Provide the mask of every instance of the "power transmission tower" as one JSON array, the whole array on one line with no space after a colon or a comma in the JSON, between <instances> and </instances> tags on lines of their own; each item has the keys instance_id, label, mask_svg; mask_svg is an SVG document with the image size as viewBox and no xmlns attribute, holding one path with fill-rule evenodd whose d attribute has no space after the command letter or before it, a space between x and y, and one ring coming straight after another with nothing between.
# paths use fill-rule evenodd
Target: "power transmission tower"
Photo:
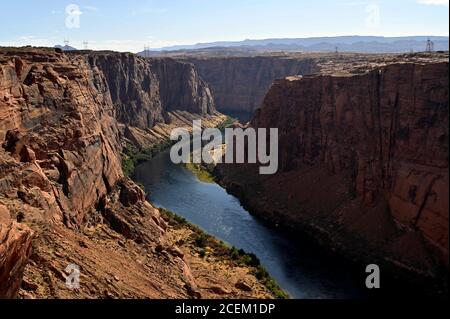
<instances>
[{"instance_id":1,"label":"power transmission tower","mask_svg":"<svg viewBox=\"0 0 450 319\"><path fill-rule=\"evenodd\" d=\"M427 41L426 52L429 52L430 53L434 51L434 42L429 39Z\"/></svg>"},{"instance_id":2,"label":"power transmission tower","mask_svg":"<svg viewBox=\"0 0 450 319\"><path fill-rule=\"evenodd\" d=\"M148 58L150 54L150 48L149 46L145 46L144 49L144 57Z\"/></svg>"},{"instance_id":3,"label":"power transmission tower","mask_svg":"<svg viewBox=\"0 0 450 319\"><path fill-rule=\"evenodd\" d=\"M70 41L67 39L66 40L65 38L64 43L66 47L69 46Z\"/></svg>"},{"instance_id":4,"label":"power transmission tower","mask_svg":"<svg viewBox=\"0 0 450 319\"><path fill-rule=\"evenodd\" d=\"M88 45L90 44L86 41L84 42L83 43L84 50L88 50Z\"/></svg>"}]
</instances>

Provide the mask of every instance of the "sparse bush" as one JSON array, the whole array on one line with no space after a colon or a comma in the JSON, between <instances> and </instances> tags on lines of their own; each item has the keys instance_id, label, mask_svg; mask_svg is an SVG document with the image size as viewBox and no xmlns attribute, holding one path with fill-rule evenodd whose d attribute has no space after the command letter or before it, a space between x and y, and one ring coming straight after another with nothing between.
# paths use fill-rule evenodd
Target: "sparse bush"
<instances>
[{"instance_id":1,"label":"sparse bush","mask_svg":"<svg viewBox=\"0 0 450 319\"><path fill-rule=\"evenodd\" d=\"M25 218L25 216L23 212L21 210L19 213L18 211L16 218L17 222L21 223Z\"/></svg>"},{"instance_id":2,"label":"sparse bush","mask_svg":"<svg viewBox=\"0 0 450 319\"><path fill-rule=\"evenodd\" d=\"M226 120L217 126L217 127L219 130L223 130L228 127L230 126L238 120L229 116L227 116Z\"/></svg>"},{"instance_id":3,"label":"sparse bush","mask_svg":"<svg viewBox=\"0 0 450 319\"><path fill-rule=\"evenodd\" d=\"M135 183L141 188L144 193L145 193L145 185L139 182Z\"/></svg>"},{"instance_id":4,"label":"sparse bush","mask_svg":"<svg viewBox=\"0 0 450 319\"><path fill-rule=\"evenodd\" d=\"M265 268L260 265L255 268L255 270L253 273L258 280L271 292L272 292L277 299L284 299L288 298L288 295L284 292L270 275L265 269Z\"/></svg>"},{"instance_id":5,"label":"sparse bush","mask_svg":"<svg viewBox=\"0 0 450 319\"><path fill-rule=\"evenodd\" d=\"M122 164L122 168L125 175L129 177L132 175L137 165L141 164L152 159L152 158L172 145L172 140L165 140L157 144L150 148L145 150L139 150L133 145L129 144L124 148L123 153L125 155Z\"/></svg>"},{"instance_id":6,"label":"sparse bush","mask_svg":"<svg viewBox=\"0 0 450 319\"><path fill-rule=\"evenodd\" d=\"M164 209L160 209L161 214L165 221L174 227L187 227L192 230L191 240L196 247L200 248L199 253L200 258L206 257L206 247L210 247L213 255L217 257L222 257L234 265L250 267L252 269L252 273L257 279L263 285L278 299L285 299L289 297L279 286L262 265L256 255L251 253L247 253L242 249L238 249L235 247L231 247L224 243L207 234L198 227L190 223L184 218L174 213Z\"/></svg>"},{"instance_id":7,"label":"sparse bush","mask_svg":"<svg viewBox=\"0 0 450 319\"><path fill-rule=\"evenodd\" d=\"M204 233L199 233L201 234L195 234L194 238L194 242L197 247L204 248L208 245L209 236Z\"/></svg>"},{"instance_id":8,"label":"sparse bush","mask_svg":"<svg viewBox=\"0 0 450 319\"><path fill-rule=\"evenodd\" d=\"M180 226L187 225L188 223L188 221L184 218L176 214L165 209L160 208L159 210L164 220L172 226Z\"/></svg>"}]
</instances>

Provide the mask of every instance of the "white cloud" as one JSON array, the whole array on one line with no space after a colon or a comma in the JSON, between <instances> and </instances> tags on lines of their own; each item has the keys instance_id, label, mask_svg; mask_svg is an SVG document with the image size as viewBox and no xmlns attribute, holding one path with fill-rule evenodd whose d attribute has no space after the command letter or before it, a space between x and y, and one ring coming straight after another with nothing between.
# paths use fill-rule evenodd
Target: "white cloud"
<instances>
[{"instance_id":1,"label":"white cloud","mask_svg":"<svg viewBox=\"0 0 450 319\"><path fill-rule=\"evenodd\" d=\"M169 12L169 10L165 8L162 8L158 9L142 9L138 11L134 10L131 12L131 16L149 15L158 14L164 14Z\"/></svg>"},{"instance_id":2,"label":"white cloud","mask_svg":"<svg viewBox=\"0 0 450 319\"><path fill-rule=\"evenodd\" d=\"M89 48L95 50L111 50L123 52L139 52L144 50L144 47L148 46L152 48L155 48L172 45L175 43L173 42L162 41L155 38L151 39L145 40L132 40L118 39L114 39L95 41L89 41Z\"/></svg>"},{"instance_id":3,"label":"white cloud","mask_svg":"<svg viewBox=\"0 0 450 319\"><path fill-rule=\"evenodd\" d=\"M30 41L34 39L35 39L35 37L31 35L23 35L25 36L20 36L19 39L21 41Z\"/></svg>"},{"instance_id":4,"label":"white cloud","mask_svg":"<svg viewBox=\"0 0 450 319\"><path fill-rule=\"evenodd\" d=\"M52 47L53 45L51 40L44 38L37 38L31 35L24 35L26 36L21 36L14 40L10 41L6 41L0 42L0 46L9 46L20 47L29 45L39 47Z\"/></svg>"},{"instance_id":5,"label":"white cloud","mask_svg":"<svg viewBox=\"0 0 450 319\"><path fill-rule=\"evenodd\" d=\"M110 50L122 52L140 52L144 50L144 47L148 46L151 48L156 48L170 46L177 44L188 44L187 42L179 40L171 41L164 41L152 36L148 36L142 40L116 39L98 40L88 40L88 48L94 50ZM41 38L31 35L24 35L9 41L0 41L0 47L2 46L9 47L7 46L20 47L29 45L39 47L52 47L57 44L63 45L61 38L55 36L48 38ZM79 49L84 47L83 41L79 40L78 41L72 40L69 45Z\"/></svg>"},{"instance_id":6,"label":"white cloud","mask_svg":"<svg viewBox=\"0 0 450 319\"><path fill-rule=\"evenodd\" d=\"M418 0L418 3L426 5L446 6L449 6L449 0Z\"/></svg>"},{"instance_id":7,"label":"white cloud","mask_svg":"<svg viewBox=\"0 0 450 319\"><path fill-rule=\"evenodd\" d=\"M87 10L88 11L96 12L99 11L98 7L92 6L84 6L83 8Z\"/></svg>"},{"instance_id":8,"label":"white cloud","mask_svg":"<svg viewBox=\"0 0 450 319\"><path fill-rule=\"evenodd\" d=\"M342 4L345 6L365 6L371 3L372 2L366 1L355 1L351 2L346 2Z\"/></svg>"}]
</instances>

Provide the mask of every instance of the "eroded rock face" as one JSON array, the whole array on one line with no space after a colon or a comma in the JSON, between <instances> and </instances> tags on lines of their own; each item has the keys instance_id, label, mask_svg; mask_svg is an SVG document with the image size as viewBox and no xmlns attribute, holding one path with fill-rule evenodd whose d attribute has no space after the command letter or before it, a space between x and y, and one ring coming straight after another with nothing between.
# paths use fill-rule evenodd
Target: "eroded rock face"
<instances>
[{"instance_id":1,"label":"eroded rock face","mask_svg":"<svg viewBox=\"0 0 450 319\"><path fill-rule=\"evenodd\" d=\"M175 243L188 241L193 231L169 228L159 211L146 202L144 192L130 180L123 178L121 153L123 144L130 142L139 149L149 147L167 139L173 123L155 123L162 120L190 126L193 118L205 118L207 125L216 126L225 116L215 113L212 99L206 86L197 76L191 64L157 61L155 65L129 54L64 54L59 50L28 48L0 50L0 298L27 298L189 298L193 293L197 296L216 297L205 288L198 288L196 282L205 273L221 273L202 280L210 284L214 278L227 278L228 266L216 271L211 263L206 261L192 271L188 258L200 259L195 250L187 244L183 251ZM236 278L252 282L261 297L272 297L271 293L246 270L235 269L236 277L224 282L228 287ZM72 290L66 286L67 268L69 262L78 265L82 275L80 289ZM244 297L238 290L229 292L236 298ZM30 257L33 230L33 250Z\"/></svg>"},{"instance_id":2,"label":"eroded rock face","mask_svg":"<svg viewBox=\"0 0 450 319\"><path fill-rule=\"evenodd\" d=\"M430 240L444 250L448 251L448 77L448 63L426 65L406 64L391 65L363 76L306 78L298 81L281 81L273 86L260 110L252 123L255 127L277 127L281 129L280 144L281 170L286 172L307 165L324 165L331 174L349 170L353 174L351 187L364 205L371 207L381 200L387 200L393 217L406 226L417 228Z\"/></svg>"},{"instance_id":3,"label":"eroded rock face","mask_svg":"<svg viewBox=\"0 0 450 319\"><path fill-rule=\"evenodd\" d=\"M25 204L42 211L43 218L68 223L80 223L86 213L116 182L122 176L118 125L115 119L110 96L103 76L95 70L90 69L79 56L71 58L55 52L41 50L31 51L7 52L1 55L0 100L0 138L3 142L1 159L4 165L0 193L13 192L14 188L20 189L26 198Z\"/></svg>"},{"instance_id":4,"label":"eroded rock face","mask_svg":"<svg viewBox=\"0 0 450 319\"><path fill-rule=\"evenodd\" d=\"M277 224L305 229L325 245L344 251L352 257L369 261L380 260L394 268L400 268L430 276L443 282L448 270L448 135L449 129L448 60L419 63L394 63L377 67L369 72L339 76L324 75L278 80L268 92L261 109L257 110L251 126L261 128L279 128L279 152L280 171L273 176L259 176L256 168L246 165L220 166L218 170L224 185L241 198L253 212Z\"/></svg>"},{"instance_id":5,"label":"eroded rock face","mask_svg":"<svg viewBox=\"0 0 450 319\"><path fill-rule=\"evenodd\" d=\"M310 74L319 70L313 58L306 58L282 57L261 57L249 57L223 58L215 57L202 59L198 58L191 58L188 60L195 65L200 75L210 86L213 93L217 109L222 112L240 112L253 113L254 110L260 107L264 97L274 80L283 78L287 76Z\"/></svg>"},{"instance_id":6,"label":"eroded rock face","mask_svg":"<svg viewBox=\"0 0 450 319\"><path fill-rule=\"evenodd\" d=\"M23 272L29 257L31 250L31 244L33 233L27 226L16 222L12 220L8 209L4 206L0 204L0 298L13 298L17 297L22 279Z\"/></svg>"},{"instance_id":7,"label":"eroded rock face","mask_svg":"<svg viewBox=\"0 0 450 319\"><path fill-rule=\"evenodd\" d=\"M104 74L115 110L117 119L121 122L133 126L143 128L151 127L156 123L164 120L162 112L163 108L159 94L159 82L150 65L147 61L132 54L124 53L105 52L86 55L87 62L94 68L97 68Z\"/></svg>"},{"instance_id":8,"label":"eroded rock face","mask_svg":"<svg viewBox=\"0 0 450 319\"><path fill-rule=\"evenodd\" d=\"M27 222L31 221L61 224L71 227L79 227L98 202L116 183L122 176L118 125L114 117L111 100L105 81L101 74L91 69L78 57L70 58L52 50L20 50L0 51L0 164L2 168L0 176L0 203L10 211L11 218ZM8 278L2 276L1 283L9 286L8 291L1 291L0 296L13 297L20 285L21 272L25 264L30 248L31 232L26 226L2 222L2 240L0 246L6 259L5 267L14 267ZM17 258L17 268L13 263Z\"/></svg>"},{"instance_id":9,"label":"eroded rock face","mask_svg":"<svg viewBox=\"0 0 450 319\"><path fill-rule=\"evenodd\" d=\"M116 112L117 118L121 123L142 129L150 128L159 123L163 123L168 120L168 112L175 111L185 111L202 115L211 114L215 111L214 102L209 87L198 75L192 64L185 62L180 62L170 59L146 59L130 53L96 52L85 56L88 62L94 69L98 68L105 76Z\"/></svg>"},{"instance_id":10,"label":"eroded rock face","mask_svg":"<svg viewBox=\"0 0 450 319\"><path fill-rule=\"evenodd\" d=\"M166 112L173 111L186 111L190 113L206 115L215 113L216 108L211 91L208 84L200 77L194 65L190 63L177 61L170 59L155 59L150 61L151 67L158 76L160 83L160 92L163 108Z\"/></svg>"}]
</instances>

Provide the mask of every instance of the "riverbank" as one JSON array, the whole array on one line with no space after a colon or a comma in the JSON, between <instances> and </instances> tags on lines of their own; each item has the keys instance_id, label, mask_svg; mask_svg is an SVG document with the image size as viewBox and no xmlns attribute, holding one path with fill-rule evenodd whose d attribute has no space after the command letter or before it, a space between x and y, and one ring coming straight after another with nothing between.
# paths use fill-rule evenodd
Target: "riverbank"
<instances>
[{"instance_id":1,"label":"riverbank","mask_svg":"<svg viewBox=\"0 0 450 319\"><path fill-rule=\"evenodd\" d=\"M155 156L171 147L176 143L170 139L171 132L177 128L185 128L192 133L192 122L196 120L202 120L202 125L206 128L217 128L221 129L231 124L234 120L227 116L217 112L211 115L197 115L186 112L177 111L168 113L169 123L160 123L151 129L145 130L123 126L121 128L121 132L124 142L122 154L122 168L126 176L131 176L136 166L150 160Z\"/></svg>"},{"instance_id":2,"label":"riverbank","mask_svg":"<svg viewBox=\"0 0 450 319\"><path fill-rule=\"evenodd\" d=\"M240 170L226 169L225 165L213 166L215 165L196 164L193 172L197 176L208 176L208 181L216 183L222 187L231 195L235 196L240 202L245 210L257 218L274 231L284 234L299 242L308 242L348 261L349 270L355 273L363 288L365 287L366 271L367 265L372 264L381 265L383 272L383 290L375 291L367 291L369 296L384 298L400 294L405 296L416 297L420 296L425 297L436 296L441 298L448 295L448 287L445 283L448 274L442 271L442 277L433 277L425 271L421 271L396 262L392 256L393 252L383 255L377 248L375 241L369 249L353 234L343 231L338 223L328 220L329 225L324 225L324 220L294 218L293 210L287 207L288 202L294 200L280 197L278 192L269 193L264 187L265 183L270 177L264 177L248 174L252 171L251 167L240 167ZM400 231L397 236L402 236ZM248 177L253 175L253 179Z\"/></svg>"},{"instance_id":3,"label":"riverbank","mask_svg":"<svg viewBox=\"0 0 450 319\"><path fill-rule=\"evenodd\" d=\"M205 183L201 181L183 165L177 165L171 162L169 151L165 151L144 164L138 166L136 170L135 181L144 185L148 191L147 199L157 207L161 207L176 213L220 240L230 245L256 255L264 267L276 281L280 287L293 298L304 299L339 299L366 298L361 288L364 283L350 275L354 273L342 259L330 254L326 253L316 245L311 245L309 241L297 240L263 224L260 219L254 217L245 210L237 198L229 194L219 185L215 183Z\"/></svg>"},{"instance_id":4,"label":"riverbank","mask_svg":"<svg viewBox=\"0 0 450 319\"><path fill-rule=\"evenodd\" d=\"M196 298L204 297L211 298L218 295L224 298L238 298L265 299L270 298L285 299L289 297L279 286L260 263L259 259L254 255L230 246L208 234L192 223L170 211L160 208L161 215L168 225L167 237L171 245L176 248L173 252L183 257L186 261L194 275L197 286L205 287L212 281L220 282L220 285L210 287L202 290L210 291L211 295L192 291L192 296ZM128 143L123 152L123 171L127 176L132 177L137 166L150 160L162 152L167 150L175 143L166 137L161 138L148 147L139 149L136 144ZM204 182L214 182L210 174L193 164L187 164L186 168L196 173L197 177ZM235 120L228 117L220 117L221 123L213 122L213 126L222 129L232 124ZM145 193L145 186L141 183L137 183ZM206 127L211 126L211 122L206 122ZM197 276L195 275L196 271L202 272ZM205 269L211 269L207 273Z\"/></svg>"},{"instance_id":5,"label":"riverbank","mask_svg":"<svg viewBox=\"0 0 450 319\"><path fill-rule=\"evenodd\" d=\"M264 186L271 177L257 177L256 169L251 179L248 175L253 170L248 167L241 167L235 170L217 166L212 170L208 170L214 177L215 182L222 186L230 194L238 198L245 209L261 220L269 227L277 231L302 240L309 240L318 245L322 248L346 259L352 264L352 271L358 271L362 284L366 279L365 269L368 264L379 264L383 273L383 283L384 289L377 291L370 291L371 296L383 298L400 294L406 297L434 297L445 298L448 294L448 287L446 283L449 274L442 270L442 277L432 277L425 271L421 271L396 262L389 254L383 254L376 249L377 242L372 243L372 247L365 246L361 240L353 234L345 232L339 224L323 217L318 219L310 218L298 218L289 202L296 198L287 199L279 196L282 192L267 191ZM297 204L297 209L301 210L301 204ZM301 181L301 176L296 177Z\"/></svg>"},{"instance_id":6,"label":"riverbank","mask_svg":"<svg viewBox=\"0 0 450 319\"><path fill-rule=\"evenodd\" d=\"M280 287L261 264L257 256L240 249L228 245L222 241L208 234L197 226L189 222L184 218L176 214L165 209L159 208L163 218L174 230L172 239L182 250L186 249L194 253L196 259L194 264L202 264L206 262L216 265L218 269L224 266L230 276L229 271L234 272L246 271L248 275L253 276L277 299L285 299L289 297ZM252 290L251 285L246 284L244 280L236 283L235 287L248 292ZM247 280L251 282L254 278L248 277Z\"/></svg>"}]
</instances>

